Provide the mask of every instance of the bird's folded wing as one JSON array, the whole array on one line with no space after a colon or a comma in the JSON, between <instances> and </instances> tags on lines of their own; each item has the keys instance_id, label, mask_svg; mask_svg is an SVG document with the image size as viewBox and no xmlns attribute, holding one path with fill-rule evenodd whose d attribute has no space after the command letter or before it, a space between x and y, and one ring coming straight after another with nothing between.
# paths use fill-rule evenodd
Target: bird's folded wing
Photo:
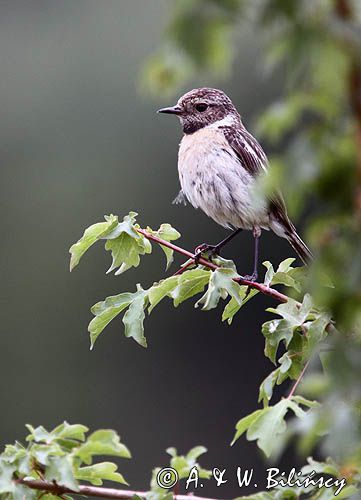
<instances>
[{"instance_id":1,"label":"bird's folded wing","mask_svg":"<svg viewBox=\"0 0 361 500\"><path fill-rule=\"evenodd\" d=\"M242 124L242 128L236 128L227 126L221 127L227 141L237 156L242 166L248 173L254 177L267 172L268 161L266 155L258 141L249 133ZM293 226L288 217L285 203L282 194L276 191L269 199L269 203L270 211L282 224L288 228Z\"/></svg>"}]
</instances>

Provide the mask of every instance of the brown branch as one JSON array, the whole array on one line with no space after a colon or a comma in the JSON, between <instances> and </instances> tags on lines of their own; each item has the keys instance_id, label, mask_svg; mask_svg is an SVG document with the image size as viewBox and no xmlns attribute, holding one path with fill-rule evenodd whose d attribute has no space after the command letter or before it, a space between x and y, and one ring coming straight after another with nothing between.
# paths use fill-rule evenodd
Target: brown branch
<instances>
[{"instance_id":1,"label":"brown branch","mask_svg":"<svg viewBox=\"0 0 361 500\"><path fill-rule=\"evenodd\" d=\"M83 485L79 486L79 491L75 491L51 482L39 480L33 480L17 479L16 483L24 485L32 489L49 492L59 496L65 494L72 494L106 498L113 499L129 500L136 496L140 497L142 499L146 499L148 492L144 492L128 490L120 490L112 488L89 486ZM187 495L177 495L177 500L214 500L212 499L207 499L203 497L194 496L192 493Z\"/></svg>"},{"instance_id":2,"label":"brown branch","mask_svg":"<svg viewBox=\"0 0 361 500\"><path fill-rule=\"evenodd\" d=\"M294 394L306 371L308 367L311 360L312 359L308 359L303 368L300 374L295 382L292 387L287 397L287 399L291 399L291 398Z\"/></svg>"},{"instance_id":3,"label":"brown branch","mask_svg":"<svg viewBox=\"0 0 361 500\"><path fill-rule=\"evenodd\" d=\"M264 284L247 280L241 277L237 278L234 278L234 281L242 285L245 285L249 287L257 290L263 294L271 297L279 301L284 303L288 301L288 297L284 294ZM145 237L150 240L168 248L189 258L194 260L196 258L195 254L188 251L172 243L162 239L152 234L141 228L137 228L137 231ZM214 271L215 270L221 267L208 260L202 257L197 258L198 263Z\"/></svg>"}]
</instances>

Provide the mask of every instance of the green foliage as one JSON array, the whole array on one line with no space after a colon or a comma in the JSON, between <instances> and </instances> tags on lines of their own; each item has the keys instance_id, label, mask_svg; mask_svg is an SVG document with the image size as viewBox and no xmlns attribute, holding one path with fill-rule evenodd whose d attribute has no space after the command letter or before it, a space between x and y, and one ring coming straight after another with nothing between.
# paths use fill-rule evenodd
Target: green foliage
<instances>
[{"instance_id":1,"label":"green foliage","mask_svg":"<svg viewBox=\"0 0 361 500\"><path fill-rule=\"evenodd\" d=\"M314 407L317 403L309 401L303 398L301 400L298 396L285 399L281 399L275 406L265 406L262 410L257 410L251 414L241 419L236 425L236 433L233 439L232 444L236 442L243 433L247 432L247 440L251 441L256 440L259 447L265 454L268 458L278 446L277 438L286 432L286 427L285 417L288 411L292 410L297 417L303 419L306 415L305 411L299 405Z\"/></svg>"},{"instance_id":2,"label":"green foliage","mask_svg":"<svg viewBox=\"0 0 361 500\"><path fill-rule=\"evenodd\" d=\"M136 222L137 213L131 212L124 217L122 222L119 222L118 217L113 215L105 216L106 222L97 223L86 229L82 237L71 247L69 251L71 255L70 266L70 271L75 268L87 250L95 243L100 240L105 240L105 249L111 252L112 259L112 263L107 273L109 273L117 269L116 275L120 274L133 267L137 267L140 262L140 256L151 253L152 249L152 245L148 239L138 232L139 226ZM158 230L154 231L148 227L146 231L167 241L172 241L178 239L181 235L169 224L162 224ZM173 257L173 251L162 246L167 262L167 268L171 264Z\"/></svg>"},{"instance_id":3,"label":"green foliage","mask_svg":"<svg viewBox=\"0 0 361 500\"><path fill-rule=\"evenodd\" d=\"M242 286L233 280L240 278L233 262L218 257L215 261L221 267L212 273L200 266L193 269L185 270L182 274L169 277L155 283L149 289L143 289L139 283L135 292L126 292L111 296L95 304L91 309L94 316L88 327L92 349L97 339L107 325L121 313L126 311L123 317L124 331L126 337L131 337L144 348L148 345L144 334L144 318L166 297L172 299L175 307L207 289L200 299L196 302L195 307L201 306L202 310L207 311L217 307L220 300L230 299L224 310L222 319L230 324L237 311L256 294L257 290L249 291L247 286ZM136 213L132 212L123 218L123 222L119 223L116 216L105 216L107 223L94 224L84 232L83 237L71 247L71 269L78 264L81 258L94 242L101 239L106 239L105 249L112 249L113 263L109 271L119 266L118 274L133 266L139 266L140 256L152 251L151 243L143 233L139 232L140 228L135 219ZM147 226L145 233L169 242L179 238L180 233L169 224L162 224L156 232ZM173 261L173 250L160 244L166 256L167 262L166 270ZM88 234L99 234L90 240ZM104 225L98 229L101 224L109 224L104 230ZM285 270L293 270L286 265Z\"/></svg>"},{"instance_id":4,"label":"green foliage","mask_svg":"<svg viewBox=\"0 0 361 500\"><path fill-rule=\"evenodd\" d=\"M268 457L278 445L278 441L273 439L274 436L285 435L287 428L285 418L290 409L299 418L304 419L306 413L300 406L314 407L316 404L295 395L287 399L283 399L273 406L269 406L275 384L280 385L288 379L297 379L312 356L319 354L320 348L332 323L329 314L316 308L310 294L305 294L301 303L290 296L286 303L281 303L275 308L268 308L269 312L280 317L264 323L262 330L265 340L265 355L276 365L276 369L270 373L262 383L259 392L259 401L263 401L263 409L257 410L251 415L245 417L238 422L234 443L245 431L248 440L255 440ZM89 326L92 347L106 325L125 310L123 321L125 328L125 335L132 338L145 348L144 318L166 297L172 300L175 307L199 294L204 293L194 305L206 311L216 308L221 300L229 299L223 311L222 319L231 322L242 306L258 292L255 288L251 292L248 287L238 283L240 277L233 262L219 257L213 261L218 267L213 272L199 265L192 269L188 268L181 274L174 275L155 283L149 289L143 289L139 284L135 293L125 292L109 297L93 306L92 312L95 316ZM275 270L270 262L265 262L266 272L264 282L265 287L284 285L299 295L307 280L308 270L304 268L296 268L292 266L294 259L285 259ZM147 234L149 238L155 237L158 243L162 244L161 236L170 239L178 237L179 233L169 225L163 225L156 233L149 228L144 233L136 223L132 213L122 219L127 222L127 235L132 234L135 241L141 235ZM117 232L117 226L111 230Z\"/></svg>"},{"instance_id":5,"label":"green foliage","mask_svg":"<svg viewBox=\"0 0 361 500\"><path fill-rule=\"evenodd\" d=\"M171 94L174 90L187 81L194 72L199 71L210 72L225 77L229 72L233 58L233 53L231 41L233 37L232 32L237 14L240 10L240 0L198 0L193 2L185 1L176 2L175 12L167 29L167 40L163 47L148 59L142 74L142 87L155 94Z\"/></svg>"},{"instance_id":6,"label":"green foliage","mask_svg":"<svg viewBox=\"0 0 361 500\"><path fill-rule=\"evenodd\" d=\"M178 455L177 449L173 447L168 448L166 451L171 458L168 465L166 467L169 471L168 466L172 471L170 477L170 481L173 483L171 487L167 488L167 483L162 476L162 469L165 467L155 467L153 470L150 485L151 489L147 495L147 500L171 500L173 497L172 489L178 481L188 478L193 467L197 467L198 477L201 479L211 479L212 471L201 467L198 462L198 458L208 451L204 446L196 446L189 451L186 455ZM160 481L163 486L158 485ZM175 483L172 482L176 479Z\"/></svg>"},{"instance_id":7,"label":"green foliage","mask_svg":"<svg viewBox=\"0 0 361 500\"><path fill-rule=\"evenodd\" d=\"M79 424L71 425L65 422L49 432L41 426L35 428L28 424L29 435L25 438L29 445L25 446L18 442L12 445L7 445L4 451L0 456L0 498L6 500L30 500L44 498L73 498L60 492L46 493L40 490L33 490L30 485L26 486L26 481L41 480L56 486L67 488L75 492L80 492L80 487L86 482L96 486L101 486L104 480L111 481L127 485L125 479L117 470L117 464L110 462L103 462L93 463L94 458L100 456L108 456L126 458L131 458L129 450L120 440L118 434L113 430L104 429L96 431L87 436L88 428ZM211 471L201 467L198 461L199 457L208 451L204 446L196 446L185 455L178 455L176 448L172 447L165 450L171 458L169 464L177 476L177 481L188 478L193 467L197 468L199 478L206 479L211 477ZM157 481L157 475L162 468L158 467L153 470L151 480L151 488L147 495L150 500L164 500L168 498L169 490L165 487L161 487Z\"/></svg>"},{"instance_id":8,"label":"green foliage","mask_svg":"<svg viewBox=\"0 0 361 500\"><path fill-rule=\"evenodd\" d=\"M117 470L117 465L111 462L92 463L94 458L100 456L108 456L126 458L130 458L130 453L126 446L120 442L120 438L114 430L99 430L87 436L88 428L83 425L64 422L51 431L47 431L43 426L35 427L27 425L29 433L26 438L27 446L17 442L13 445L7 445L4 451L0 456L0 497L6 499L24 499L40 498L41 494L30 489L23 484L16 482L16 479L42 479L70 489L77 492L82 480L95 485L102 485L104 480L109 480L123 484L127 484L124 478Z\"/></svg>"}]
</instances>

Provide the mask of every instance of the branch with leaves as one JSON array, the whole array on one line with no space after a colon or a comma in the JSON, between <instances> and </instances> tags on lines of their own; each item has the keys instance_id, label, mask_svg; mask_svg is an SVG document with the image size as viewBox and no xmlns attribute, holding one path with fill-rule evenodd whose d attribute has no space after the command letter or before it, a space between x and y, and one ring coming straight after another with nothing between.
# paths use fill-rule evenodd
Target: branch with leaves
<instances>
[{"instance_id":1,"label":"branch with leaves","mask_svg":"<svg viewBox=\"0 0 361 500\"><path fill-rule=\"evenodd\" d=\"M75 494L83 496L125 500L137 500L142 499L146 500L150 492L144 491L120 490L119 489L102 487L88 486L80 485L77 492L66 487L40 480L16 480L17 484L21 484L29 488L43 492L48 492L57 496L62 496L65 494ZM196 496L192 494L185 495L176 495L177 500L217 500Z\"/></svg>"},{"instance_id":2,"label":"branch with leaves","mask_svg":"<svg viewBox=\"0 0 361 500\"><path fill-rule=\"evenodd\" d=\"M89 325L91 348L108 324L124 311L123 321L126 337L130 337L144 347L148 344L144 334L144 318L165 298L171 298L175 307L187 300L201 294L194 306L206 311L216 308L223 301L228 300L222 314L222 320L231 324L234 317L247 302L260 292L281 302L278 307L266 309L281 318L266 322L261 328L265 339L265 354L276 367L260 385L259 400L264 407L238 421L234 442L247 430L247 439L255 441L268 457L274 450L275 436L283 434L286 428L284 417L291 411L300 419L306 415L304 408L314 408L318 404L294 394L315 349L327 336L331 318L326 312L317 310L309 294L302 295L302 286L307 277L307 269L292 267L294 259L287 259L275 270L270 262L263 263L267 269L263 283L249 281L242 278L233 262L219 257L211 261L204 257L196 259L194 254L174 244L173 241L180 237L180 233L169 224L162 224L156 232L148 227L143 230L136 221L136 213L132 212L119 221L115 215L105 216L105 222L95 224L86 229L80 240L71 247L71 270L77 265L84 254L96 241L105 240L105 250L111 251L112 263L108 272L114 271L118 275L140 264L141 256L152 252L152 243L159 245L166 255L167 269L172 262L174 251L189 258L181 268L182 272L162 279L145 289L138 283L136 292L125 292L108 297L94 305L91 310L95 316ZM287 380L296 380L288 399L283 399L273 407L269 406L275 386ZM281 284L288 287L302 300L297 300L278 291L273 287ZM283 354L278 358L281 344L284 350Z\"/></svg>"},{"instance_id":3,"label":"branch with leaves","mask_svg":"<svg viewBox=\"0 0 361 500\"><path fill-rule=\"evenodd\" d=\"M187 481L192 489L196 488L193 477L196 469L198 479L214 480L217 484L217 474L213 471L205 469L198 462L199 457L207 451L203 446L196 446L185 455L178 455L176 448L168 448L166 451L170 457L165 469L158 467L153 469L149 491L139 491L102 487L103 481L108 480L123 484L127 484L124 478L117 470L117 466L112 462L91 463L96 456L103 455L125 458L130 458L129 450L121 443L116 431L110 430L99 430L87 436L88 429L85 425L64 423L49 432L42 426L35 428L27 425L30 432L26 439L29 445L25 446L18 442L13 445L7 445L4 452L0 455L0 497L5 500L33 500L38 499L49 500L58 498L71 500L74 495L126 500L172 500L175 496L173 488L178 482ZM332 498L339 487L341 492L340 498L347 498L357 491L357 481L347 485L344 481L339 482L343 472L337 464L331 461L318 462L310 458L307 465L302 468L299 479L304 479L312 470L321 475L329 475L337 480L333 488L319 488L316 484L310 487L290 487L285 490L279 487L247 497L238 497L250 500L260 499L275 500L293 498L297 494L307 493L316 497L321 493L323 499ZM214 500L194 495L192 490L187 494L176 494L177 500ZM163 471L171 475L167 486Z\"/></svg>"}]
</instances>

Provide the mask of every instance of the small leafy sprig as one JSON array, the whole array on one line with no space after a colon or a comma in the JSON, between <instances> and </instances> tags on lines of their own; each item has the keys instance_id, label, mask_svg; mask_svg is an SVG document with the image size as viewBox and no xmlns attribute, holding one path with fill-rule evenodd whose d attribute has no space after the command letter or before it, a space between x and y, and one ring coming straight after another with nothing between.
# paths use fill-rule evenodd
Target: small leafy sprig
<instances>
[{"instance_id":1,"label":"small leafy sprig","mask_svg":"<svg viewBox=\"0 0 361 500\"><path fill-rule=\"evenodd\" d=\"M6 500L33 500L37 498L47 500L54 498L71 499L68 493L91 496L128 499L140 497L150 500L165 500L169 495L173 485L188 477L192 468L196 467L199 478L210 479L212 472L202 468L197 459L208 450L202 446L196 446L184 455L178 455L176 448L170 447L166 451L170 457L169 467L175 472L177 479L169 488L160 486L157 476L162 469L158 467L153 470L149 492L137 492L96 487L103 485L104 480L116 482L124 485L128 485L122 474L117 471L117 465L112 462L103 462L93 463L94 456L106 456L131 458L129 450L120 440L119 436L114 430L106 429L98 430L86 436L89 429L81 424L69 424L65 422L48 432L43 426L34 427L30 425L26 426L30 433L26 436L27 446L17 442L11 445L6 445L4 451L0 456L0 498ZM84 485L84 482L90 483L93 487Z\"/></svg>"},{"instance_id":2,"label":"small leafy sprig","mask_svg":"<svg viewBox=\"0 0 361 500\"><path fill-rule=\"evenodd\" d=\"M132 457L129 450L120 440L118 435L115 431L107 429L98 430L86 436L89 430L86 426L79 424L69 424L65 422L48 432L43 426L35 427L30 425L26 426L30 433L26 436L27 446L17 442L12 445L7 445L0 458L0 496L6 495L10 498L34 498L34 492L25 486L27 481L40 479L77 492L82 482L87 482L93 485L102 485L104 480L108 480L123 484L128 484L122 475L118 472L116 464L108 461L93 463L96 456L108 456L126 458Z\"/></svg>"}]
</instances>

